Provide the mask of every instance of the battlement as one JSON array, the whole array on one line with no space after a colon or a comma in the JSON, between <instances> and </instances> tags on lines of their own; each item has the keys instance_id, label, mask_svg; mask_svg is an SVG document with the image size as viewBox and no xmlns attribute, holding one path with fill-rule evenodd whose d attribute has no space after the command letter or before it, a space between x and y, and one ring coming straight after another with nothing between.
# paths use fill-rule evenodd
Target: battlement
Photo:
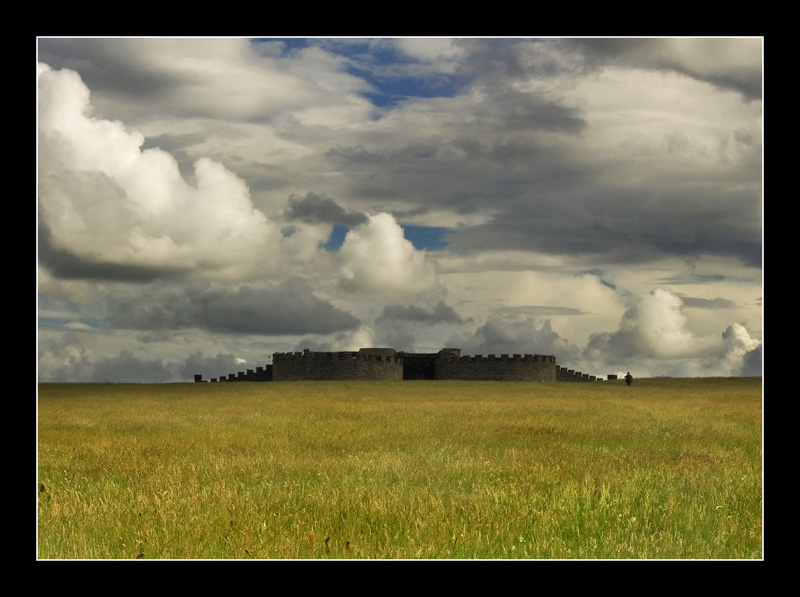
<instances>
[{"instance_id":1,"label":"battlement","mask_svg":"<svg viewBox=\"0 0 800 597\"><path fill-rule=\"evenodd\" d=\"M555 364L556 360L555 356L550 355L520 354L503 354L497 355L493 354L489 354L485 356L479 354L470 356L450 356L444 355L439 357L440 362L456 362L469 363L480 362L497 361L501 362L514 361L542 363L548 363Z\"/></svg>"},{"instance_id":2,"label":"battlement","mask_svg":"<svg viewBox=\"0 0 800 597\"><path fill-rule=\"evenodd\" d=\"M557 381L562 382L591 382L597 381L598 377L591 375L585 374L568 369L565 367L559 367L557 371Z\"/></svg>"},{"instance_id":3,"label":"battlement","mask_svg":"<svg viewBox=\"0 0 800 597\"><path fill-rule=\"evenodd\" d=\"M516 354L490 354L486 356L481 355L467 356L443 356L437 361L435 371L435 379L509 381L556 381L556 358L550 355Z\"/></svg>"},{"instance_id":4,"label":"battlement","mask_svg":"<svg viewBox=\"0 0 800 597\"><path fill-rule=\"evenodd\" d=\"M256 367L256 370L248 369L244 372L239 372L235 374L230 374L217 378L210 378L210 382L238 381L261 382L272 381L272 370L273 366L268 364L263 367ZM194 375L195 382L203 382L202 375Z\"/></svg>"},{"instance_id":5,"label":"battlement","mask_svg":"<svg viewBox=\"0 0 800 597\"><path fill-rule=\"evenodd\" d=\"M273 377L274 381L323 380L402 380L403 359L396 356L394 349L363 349L357 352L348 351L332 352L314 352L307 349L301 352L285 353L273 353Z\"/></svg>"},{"instance_id":6,"label":"battlement","mask_svg":"<svg viewBox=\"0 0 800 597\"><path fill-rule=\"evenodd\" d=\"M453 380L521 381L560 382L595 381L596 377L557 366L554 355L516 354L461 355L460 348L444 348L435 353L412 353L398 352L391 348L363 348L357 351L319 352L306 349L300 352L275 352L272 365L218 378L221 381L306 381L353 380L390 381L408 379ZM202 376L195 375L195 382L202 382Z\"/></svg>"},{"instance_id":7,"label":"battlement","mask_svg":"<svg viewBox=\"0 0 800 597\"><path fill-rule=\"evenodd\" d=\"M285 363L300 360L315 360L319 361L334 360L352 360L369 361L393 363L402 363L402 359L396 356L394 349L362 349L357 352L350 351L330 352L314 352L307 349L301 352L273 353L273 364L277 362ZM391 351L391 354L387 352L378 352L381 351Z\"/></svg>"}]
</instances>

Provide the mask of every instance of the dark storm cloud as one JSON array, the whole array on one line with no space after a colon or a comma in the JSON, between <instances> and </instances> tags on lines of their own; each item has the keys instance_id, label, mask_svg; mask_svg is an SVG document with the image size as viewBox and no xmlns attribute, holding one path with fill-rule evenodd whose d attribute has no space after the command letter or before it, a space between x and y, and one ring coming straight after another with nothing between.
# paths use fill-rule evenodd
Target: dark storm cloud
<instances>
[{"instance_id":1,"label":"dark storm cloud","mask_svg":"<svg viewBox=\"0 0 800 597\"><path fill-rule=\"evenodd\" d=\"M710 234L706 231L698 231L698 237L682 242L665 237L657 240L654 244L656 248L667 254L686 257L696 256L702 254L711 254L736 257L746 266L760 269L763 264L763 251L760 239L732 238L720 238L715 234Z\"/></svg>"},{"instance_id":2,"label":"dark storm cloud","mask_svg":"<svg viewBox=\"0 0 800 597\"><path fill-rule=\"evenodd\" d=\"M444 301L440 301L430 310L414 305L409 306L395 305L389 305L385 306L380 316L376 319L376 323L391 321L398 321L426 323L430 324L443 323L457 324L464 323L464 319L451 307L445 304Z\"/></svg>"},{"instance_id":3,"label":"dark storm cloud","mask_svg":"<svg viewBox=\"0 0 800 597\"><path fill-rule=\"evenodd\" d=\"M578 110L543 98L534 93L524 93L509 86L504 88L491 87L487 91L487 99L475 113L480 120L480 126L490 128L495 131L513 131L518 134L527 131L555 131L567 133L578 133L586 126L586 122L581 118Z\"/></svg>"},{"instance_id":4,"label":"dark storm cloud","mask_svg":"<svg viewBox=\"0 0 800 597\"><path fill-rule=\"evenodd\" d=\"M749 352L745 355L742 368L738 375L742 376L763 376L763 346L759 345L757 348Z\"/></svg>"},{"instance_id":5,"label":"dark storm cloud","mask_svg":"<svg viewBox=\"0 0 800 597\"><path fill-rule=\"evenodd\" d=\"M488 209L495 211L504 209L504 204L526 195L535 195L537 202L545 201L555 189L561 194L574 185L588 184L591 174L585 166L572 163L569 158L557 150L539 143L533 138L511 138L498 141L482 139L454 130L437 140L397 145L379 150L371 150L362 146L333 148L325 154L332 166L346 175L350 197L378 202L421 197L425 198L424 204L408 212L397 212L398 217L415 213L444 209L465 215ZM535 205L525 203L520 209L541 212ZM459 159L453 159L452 153L458 153ZM556 203L557 195L549 199Z\"/></svg>"},{"instance_id":6,"label":"dark storm cloud","mask_svg":"<svg viewBox=\"0 0 800 597\"><path fill-rule=\"evenodd\" d=\"M276 286L264 288L244 285L239 287L210 287L202 290L188 289L183 292L171 292L150 300L124 304L111 318L111 322L117 327L139 330L195 328L218 332L236 334L285 334L330 333L357 328L359 323L358 319L314 295L308 282L299 278L292 278Z\"/></svg>"},{"instance_id":7,"label":"dark storm cloud","mask_svg":"<svg viewBox=\"0 0 800 597\"><path fill-rule=\"evenodd\" d=\"M112 281L141 283L166 278L175 278L183 276L190 272L189 268L169 267L155 267L133 264L122 264L104 261L100 255L95 259L84 258L76 255L68 250L53 247L50 241L50 232L46 225L40 222L38 234L38 262L40 266L47 268L54 277L62 279Z\"/></svg>"},{"instance_id":8,"label":"dark storm cloud","mask_svg":"<svg viewBox=\"0 0 800 597\"><path fill-rule=\"evenodd\" d=\"M598 68L611 65L674 71L740 93L748 100L759 100L762 96L762 71L756 66L760 64L761 41L753 38L751 46L752 62L748 65L728 63L723 57L728 54L727 45L734 40L722 38L694 39L674 39L590 38L557 40L560 45L577 49L582 53L586 66ZM719 53L716 67L707 64L714 53ZM684 45L687 49L681 53L676 44ZM739 43L746 40L738 39Z\"/></svg>"},{"instance_id":9,"label":"dark storm cloud","mask_svg":"<svg viewBox=\"0 0 800 597\"><path fill-rule=\"evenodd\" d=\"M454 230L447 234L448 247L457 252L478 252L488 250L532 251L555 255L602 255L619 263L626 263L647 261L653 258L653 250L643 250L643 246L635 241L630 232L624 230L607 228L599 223L585 222L586 214L578 214L573 217L569 208L551 210L533 200L528 210L510 210L496 214L489 222L471 227Z\"/></svg>"},{"instance_id":10,"label":"dark storm cloud","mask_svg":"<svg viewBox=\"0 0 800 597\"><path fill-rule=\"evenodd\" d=\"M642 263L672 255L688 258L704 255L717 255L737 258L747 266L760 268L762 263L760 199L756 193L740 192L738 197L728 197L712 189L692 189L678 181L666 192L660 183L652 188L632 190L586 184L582 181L565 182L563 186L541 194L529 194L497 203L494 217L488 222L468 228L455 229L447 235L448 246L456 251L505 250L535 251L555 255L596 255L620 264Z\"/></svg>"},{"instance_id":11,"label":"dark storm cloud","mask_svg":"<svg viewBox=\"0 0 800 597\"><path fill-rule=\"evenodd\" d=\"M456 39L453 43L465 51L468 56L458 73L468 73L483 80L495 81L519 80L534 75L540 77L551 77L563 73L564 65L545 51L545 44L552 44L553 40L493 39Z\"/></svg>"},{"instance_id":12,"label":"dark storm cloud","mask_svg":"<svg viewBox=\"0 0 800 597\"><path fill-rule=\"evenodd\" d=\"M38 60L58 69L67 68L78 71L82 78L95 94L132 99L137 98L143 101L155 101L167 96L171 91L183 83L175 72L161 72L144 63L135 51L131 49L131 40L121 39L100 39L84 38L76 39L54 38L39 38L38 43Z\"/></svg>"},{"instance_id":13,"label":"dark storm cloud","mask_svg":"<svg viewBox=\"0 0 800 597\"><path fill-rule=\"evenodd\" d=\"M320 194L310 192L304 197L291 196L288 201L288 206L284 213L285 218L291 221L299 221L311 224L323 223L328 224L338 223L350 227L354 227L365 223L369 220L364 214L347 211L332 199Z\"/></svg>"},{"instance_id":14,"label":"dark storm cloud","mask_svg":"<svg viewBox=\"0 0 800 597\"><path fill-rule=\"evenodd\" d=\"M683 229L678 221L673 228L663 222L659 223L656 216L645 216L659 226L656 231L642 225L641 219L630 218L628 231L621 225L615 229L607 228L599 223L582 223L548 217L538 218L510 213L496 216L491 222L466 229L453 231L447 235L448 246L454 251L509 250L535 251L553 255L569 255L602 256L605 260L619 264L645 263L669 256L694 257L704 255L718 255L738 258L745 266L760 268L762 264L762 249L759 241L724 241L704 238L700 230L694 239L677 240L669 235L679 233Z\"/></svg>"}]
</instances>

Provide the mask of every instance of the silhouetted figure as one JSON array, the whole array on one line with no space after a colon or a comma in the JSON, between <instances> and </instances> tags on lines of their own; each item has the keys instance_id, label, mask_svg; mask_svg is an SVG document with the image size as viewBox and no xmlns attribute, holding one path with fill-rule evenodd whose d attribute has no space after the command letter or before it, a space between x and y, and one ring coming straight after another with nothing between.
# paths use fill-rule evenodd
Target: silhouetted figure
<instances>
[{"instance_id":1,"label":"silhouetted figure","mask_svg":"<svg viewBox=\"0 0 800 597\"><path fill-rule=\"evenodd\" d=\"M626 376L624 377L627 386L631 386L633 379L632 374L631 376L630 372L627 372Z\"/></svg>"}]
</instances>

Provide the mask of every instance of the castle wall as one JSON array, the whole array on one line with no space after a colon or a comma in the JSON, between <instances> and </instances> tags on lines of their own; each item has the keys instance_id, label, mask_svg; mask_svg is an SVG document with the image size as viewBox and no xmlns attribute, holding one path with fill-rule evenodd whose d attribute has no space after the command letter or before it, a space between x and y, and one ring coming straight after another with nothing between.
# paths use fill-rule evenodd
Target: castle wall
<instances>
[{"instance_id":1,"label":"castle wall","mask_svg":"<svg viewBox=\"0 0 800 597\"><path fill-rule=\"evenodd\" d=\"M263 367L256 367L255 371L251 369L248 369L244 372L239 372L220 377L218 381L236 381L261 382L272 381L272 364L268 364ZM195 374L194 377L194 382L203 382L202 375ZM209 382L217 382L218 378L211 378Z\"/></svg>"},{"instance_id":2,"label":"castle wall","mask_svg":"<svg viewBox=\"0 0 800 597\"><path fill-rule=\"evenodd\" d=\"M302 352L288 353L274 353L273 358L273 381L367 380L372 381L391 381L403 379L403 367L402 358L381 351L339 352L312 352L307 350Z\"/></svg>"},{"instance_id":3,"label":"castle wall","mask_svg":"<svg viewBox=\"0 0 800 597\"><path fill-rule=\"evenodd\" d=\"M554 356L544 355L510 355L503 354L498 356L494 355L489 355L485 357L481 355L457 357L443 356L437 360L436 367L435 380L478 380L501 381L528 381L551 382L557 382L556 361Z\"/></svg>"},{"instance_id":4,"label":"castle wall","mask_svg":"<svg viewBox=\"0 0 800 597\"><path fill-rule=\"evenodd\" d=\"M568 382L596 381L596 377L556 365L556 357L548 355L515 354L461 356L459 348L445 348L436 353L398 353L392 348L363 348L357 352L314 352L307 349L301 352L274 353L272 364L220 377L218 381L300 381L353 380L392 381L410 379ZM202 376L195 374L195 382L202 382Z\"/></svg>"},{"instance_id":5,"label":"castle wall","mask_svg":"<svg viewBox=\"0 0 800 597\"><path fill-rule=\"evenodd\" d=\"M568 369L565 367L559 367L557 370L557 381L562 382L582 382L597 381L597 377Z\"/></svg>"}]
</instances>

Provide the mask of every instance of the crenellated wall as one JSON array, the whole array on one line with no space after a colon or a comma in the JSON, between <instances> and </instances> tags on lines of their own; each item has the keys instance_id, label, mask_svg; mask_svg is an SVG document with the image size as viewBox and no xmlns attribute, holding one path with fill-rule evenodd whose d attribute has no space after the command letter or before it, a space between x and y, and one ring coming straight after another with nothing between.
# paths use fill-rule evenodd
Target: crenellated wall
<instances>
[{"instance_id":1,"label":"crenellated wall","mask_svg":"<svg viewBox=\"0 0 800 597\"><path fill-rule=\"evenodd\" d=\"M556 357L551 355L514 354L462 356L458 348L445 348L435 353L399 353L390 348L363 348L358 351L334 352L317 352L306 349L301 352L273 353L273 364L219 378L219 381L310 381L345 380L392 381L411 379L564 382L578 382L595 381L597 377L556 366ZM195 382L203 382L202 375L195 375Z\"/></svg>"},{"instance_id":2,"label":"crenellated wall","mask_svg":"<svg viewBox=\"0 0 800 597\"><path fill-rule=\"evenodd\" d=\"M557 381L562 382L582 382L597 381L597 377L568 369L565 367L559 367L557 371Z\"/></svg>"},{"instance_id":3,"label":"crenellated wall","mask_svg":"<svg viewBox=\"0 0 800 597\"><path fill-rule=\"evenodd\" d=\"M365 380L378 381L403 380L403 360L396 356L393 349L363 349L358 352L313 352L308 350L292 353L274 353L273 358L273 381L281 381Z\"/></svg>"},{"instance_id":4,"label":"crenellated wall","mask_svg":"<svg viewBox=\"0 0 800 597\"><path fill-rule=\"evenodd\" d=\"M496 355L491 354L487 356L480 355L456 357L442 356L437 360L435 379L442 380L476 380L499 381L526 381L553 382L557 381L555 356L546 355L516 354L510 355L504 354Z\"/></svg>"},{"instance_id":5,"label":"crenellated wall","mask_svg":"<svg viewBox=\"0 0 800 597\"><path fill-rule=\"evenodd\" d=\"M256 367L255 371L251 369L247 369L246 372L239 372L236 374L229 374L218 379L216 378L211 378L209 382L237 381L260 382L272 381L272 364L268 364L263 367ZM202 375L194 375L195 382L203 382Z\"/></svg>"}]
</instances>

